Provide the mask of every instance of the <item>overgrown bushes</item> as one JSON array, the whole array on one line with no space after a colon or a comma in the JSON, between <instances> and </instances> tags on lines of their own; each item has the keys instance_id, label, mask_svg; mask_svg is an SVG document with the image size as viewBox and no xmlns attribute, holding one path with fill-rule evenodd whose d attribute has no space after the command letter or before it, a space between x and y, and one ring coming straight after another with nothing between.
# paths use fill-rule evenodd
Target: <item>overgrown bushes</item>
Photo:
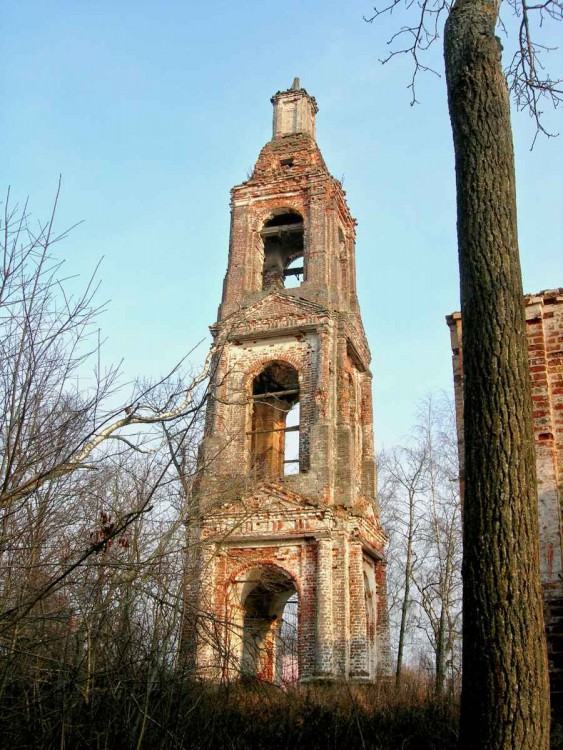
<instances>
[{"instance_id":1,"label":"overgrown bushes","mask_svg":"<svg viewBox=\"0 0 563 750\"><path fill-rule=\"evenodd\" d=\"M100 675L95 688L86 696L78 675L69 672L28 687L29 683L7 686L1 710L0 747L46 750L66 748L111 748L209 750L222 747L234 750L288 748L327 749L334 748L363 748L375 750L445 750L456 747L457 727L457 705L449 700L436 700L420 681L408 681L398 693L391 684L352 686L344 684L303 686L285 691L268 684L209 686L191 683L182 677L164 673L151 677L147 675L117 677Z\"/></svg>"}]
</instances>

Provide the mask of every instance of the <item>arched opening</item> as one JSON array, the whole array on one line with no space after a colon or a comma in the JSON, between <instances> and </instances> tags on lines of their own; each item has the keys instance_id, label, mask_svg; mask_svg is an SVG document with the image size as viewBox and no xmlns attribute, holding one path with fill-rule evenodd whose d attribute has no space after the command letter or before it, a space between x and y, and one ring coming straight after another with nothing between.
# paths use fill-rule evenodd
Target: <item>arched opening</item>
<instances>
[{"instance_id":1,"label":"arched opening","mask_svg":"<svg viewBox=\"0 0 563 750\"><path fill-rule=\"evenodd\" d=\"M299 472L299 379L297 370L290 365L280 362L272 362L255 377L252 384L252 396L251 461L252 468L257 478L277 478Z\"/></svg>"},{"instance_id":2,"label":"arched opening","mask_svg":"<svg viewBox=\"0 0 563 750\"><path fill-rule=\"evenodd\" d=\"M275 215L270 219L266 221L260 233L264 246L263 290L273 290L300 286L304 277L304 236L303 219L299 213L288 209Z\"/></svg>"},{"instance_id":3,"label":"arched opening","mask_svg":"<svg viewBox=\"0 0 563 750\"><path fill-rule=\"evenodd\" d=\"M299 602L296 590L289 598L286 603L283 612L280 628L280 633L277 650L277 673L280 677L280 681L286 684L293 684L297 683L299 677L298 664L298 613Z\"/></svg>"},{"instance_id":4,"label":"arched opening","mask_svg":"<svg viewBox=\"0 0 563 750\"><path fill-rule=\"evenodd\" d=\"M273 682L294 682L298 679L297 648L298 596L293 580L284 572L274 567L264 566L249 572L242 592L243 624L241 674Z\"/></svg>"}]
</instances>

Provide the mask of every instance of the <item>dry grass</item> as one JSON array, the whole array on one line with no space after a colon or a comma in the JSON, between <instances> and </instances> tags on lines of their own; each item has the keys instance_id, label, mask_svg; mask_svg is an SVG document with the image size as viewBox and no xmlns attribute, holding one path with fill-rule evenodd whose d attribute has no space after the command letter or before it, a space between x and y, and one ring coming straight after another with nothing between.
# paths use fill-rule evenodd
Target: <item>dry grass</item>
<instances>
[{"instance_id":1,"label":"dry grass","mask_svg":"<svg viewBox=\"0 0 563 750\"><path fill-rule=\"evenodd\" d=\"M397 692L391 682L360 686L333 684L302 686L285 691L270 685L259 684L204 686L162 674L148 692L145 679L124 679L104 685L102 679L87 697L79 684L55 682L35 684L32 690L5 693L0 716L0 747L68 750L76 748L112 748L210 750L245 750L249 748L327 750L334 748L381 750L444 750L455 748L457 739L457 706L451 700L435 700L424 683L411 679Z\"/></svg>"}]
</instances>

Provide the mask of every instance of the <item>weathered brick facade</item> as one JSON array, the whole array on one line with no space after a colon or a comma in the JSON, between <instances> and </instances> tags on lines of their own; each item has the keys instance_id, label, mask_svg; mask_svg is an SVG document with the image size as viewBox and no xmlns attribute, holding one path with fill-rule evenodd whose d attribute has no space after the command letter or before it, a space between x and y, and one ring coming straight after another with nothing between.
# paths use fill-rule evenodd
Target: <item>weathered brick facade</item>
<instances>
[{"instance_id":1,"label":"weathered brick facade","mask_svg":"<svg viewBox=\"0 0 563 750\"><path fill-rule=\"evenodd\" d=\"M197 490L199 518L190 525L193 554L188 608L193 607L192 632L198 673L216 680L246 674L277 681L287 676L290 660L282 636L288 620L286 601L297 602L296 656L299 680L342 678L370 681L386 670L389 653L385 587L384 534L379 522L376 497L371 391L370 355L360 316L355 285L355 221L350 214L341 184L330 175L314 139L316 103L296 81L292 89L275 94L273 138L262 150L250 179L232 189L229 258L217 323L212 326L216 350ZM298 408L298 425L289 423Z\"/></svg>"},{"instance_id":2,"label":"weathered brick facade","mask_svg":"<svg viewBox=\"0 0 563 750\"><path fill-rule=\"evenodd\" d=\"M563 448L563 288L542 291L537 295L526 295L524 299L528 340L528 356L532 390L537 476L540 537L540 561L544 594L552 695L555 703L561 704L563 695L563 572L562 523L561 519ZM463 455L463 363L461 314L457 312L446 317L451 336L458 437L460 455L462 490L464 477Z\"/></svg>"}]
</instances>

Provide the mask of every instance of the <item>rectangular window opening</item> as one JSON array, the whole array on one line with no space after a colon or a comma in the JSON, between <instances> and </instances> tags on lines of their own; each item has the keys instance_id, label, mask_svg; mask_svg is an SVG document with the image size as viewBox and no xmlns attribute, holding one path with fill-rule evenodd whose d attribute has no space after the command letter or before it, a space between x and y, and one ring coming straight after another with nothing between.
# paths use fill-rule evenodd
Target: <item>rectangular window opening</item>
<instances>
[{"instance_id":1,"label":"rectangular window opening","mask_svg":"<svg viewBox=\"0 0 563 750\"><path fill-rule=\"evenodd\" d=\"M283 470L284 476L299 474L300 470L300 451L299 447L300 437L300 413L299 402L296 402L287 414L284 450L284 463Z\"/></svg>"},{"instance_id":2,"label":"rectangular window opening","mask_svg":"<svg viewBox=\"0 0 563 750\"><path fill-rule=\"evenodd\" d=\"M250 400L252 407L252 419L251 428L246 434L250 436L251 464L257 477L264 478L282 477L287 474L299 472L299 383L297 370L287 363L273 362L254 378Z\"/></svg>"}]
</instances>

